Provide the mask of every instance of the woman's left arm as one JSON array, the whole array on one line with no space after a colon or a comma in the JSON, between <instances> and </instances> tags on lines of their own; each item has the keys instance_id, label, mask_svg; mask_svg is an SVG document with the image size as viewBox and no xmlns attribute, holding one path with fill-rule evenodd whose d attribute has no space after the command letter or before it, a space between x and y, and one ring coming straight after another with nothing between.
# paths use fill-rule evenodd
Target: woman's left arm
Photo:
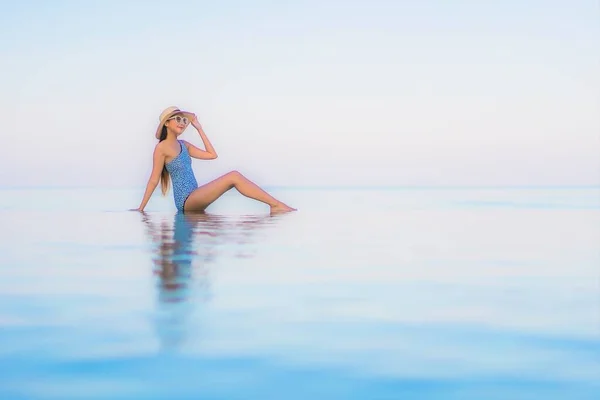
<instances>
[{"instance_id":1,"label":"woman's left arm","mask_svg":"<svg viewBox=\"0 0 600 400\"><path fill-rule=\"evenodd\" d=\"M216 159L218 156L215 150L202 128L195 115L191 123L198 132L202 140L206 150L199 149L199 148L186 141L185 142L189 153L191 157L199 159Z\"/></svg>"}]
</instances>

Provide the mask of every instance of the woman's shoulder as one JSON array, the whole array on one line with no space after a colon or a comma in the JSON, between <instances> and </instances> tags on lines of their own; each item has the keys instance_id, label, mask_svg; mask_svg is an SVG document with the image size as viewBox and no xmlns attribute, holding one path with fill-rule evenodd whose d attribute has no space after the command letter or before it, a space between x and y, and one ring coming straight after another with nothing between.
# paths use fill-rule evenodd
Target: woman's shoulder
<instances>
[{"instance_id":1,"label":"woman's shoulder","mask_svg":"<svg viewBox=\"0 0 600 400\"><path fill-rule=\"evenodd\" d=\"M161 141L156 144L154 148L154 151L156 154L165 155L168 149L164 141Z\"/></svg>"}]
</instances>

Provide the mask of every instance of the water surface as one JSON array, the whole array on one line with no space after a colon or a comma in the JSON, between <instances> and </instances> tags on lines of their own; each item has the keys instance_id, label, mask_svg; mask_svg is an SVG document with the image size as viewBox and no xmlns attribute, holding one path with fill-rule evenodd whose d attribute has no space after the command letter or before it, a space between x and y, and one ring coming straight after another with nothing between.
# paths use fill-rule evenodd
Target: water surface
<instances>
[{"instance_id":1,"label":"water surface","mask_svg":"<svg viewBox=\"0 0 600 400\"><path fill-rule=\"evenodd\" d=\"M594 399L600 391L600 188L474 189L396 188L362 189L274 188L270 191L300 211L272 217L265 206L230 191L204 215L177 214L170 198L153 197L144 214L123 211L139 204L140 190L94 189L0 189L0 399L160 399Z\"/></svg>"}]
</instances>

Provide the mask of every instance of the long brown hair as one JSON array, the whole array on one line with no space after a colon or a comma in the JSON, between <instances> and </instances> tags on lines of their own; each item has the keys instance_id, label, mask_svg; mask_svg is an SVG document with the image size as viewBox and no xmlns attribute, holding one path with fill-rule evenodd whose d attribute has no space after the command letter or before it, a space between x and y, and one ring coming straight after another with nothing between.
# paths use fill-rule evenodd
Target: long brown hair
<instances>
[{"instance_id":1,"label":"long brown hair","mask_svg":"<svg viewBox=\"0 0 600 400\"><path fill-rule=\"evenodd\" d=\"M163 165L163 170L162 170L160 179L161 185L161 189L163 196L164 194L165 196L168 191L170 181L170 177L168 172L165 165L164 167ZM167 137L167 126L163 125L159 141L160 142L166 139Z\"/></svg>"}]
</instances>

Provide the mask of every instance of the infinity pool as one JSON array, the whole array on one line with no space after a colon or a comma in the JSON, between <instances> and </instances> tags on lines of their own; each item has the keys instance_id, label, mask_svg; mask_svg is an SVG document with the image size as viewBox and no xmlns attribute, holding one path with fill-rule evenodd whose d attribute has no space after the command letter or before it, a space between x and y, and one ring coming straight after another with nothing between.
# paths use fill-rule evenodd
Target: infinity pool
<instances>
[{"instance_id":1,"label":"infinity pool","mask_svg":"<svg viewBox=\"0 0 600 400\"><path fill-rule=\"evenodd\" d=\"M265 207L231 191L203 215L177 215L170 198L153 198L145 214L124 211L139 204L140 190L92 189L0 189L0 399L471 399L598 399L600 386L600 188L509 189L363 189L273 188L271 192L300 211L271 217Z\"/></svg>"}]
</instances>

